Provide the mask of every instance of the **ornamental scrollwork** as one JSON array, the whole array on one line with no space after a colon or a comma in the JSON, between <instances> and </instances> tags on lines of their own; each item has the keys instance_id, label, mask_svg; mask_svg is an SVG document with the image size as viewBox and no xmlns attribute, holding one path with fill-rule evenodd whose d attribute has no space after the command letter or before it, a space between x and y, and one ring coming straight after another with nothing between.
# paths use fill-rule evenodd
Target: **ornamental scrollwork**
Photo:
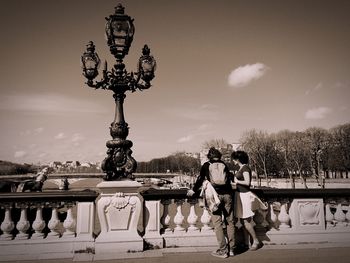
<instances>
[{"instance_id":1,"label":"ornamental scrollwork","mask_svg":"<svg viewBox=\"0 0 350 263\"><path fill-rule=\"evenodd\" d=\"M107 213L113 208L118 210L119 211L125 208L129 205L133 208L131 209L134 210L136 205L136 202L131 199L131 196L125 196L125 194L121 192L117 192L114 196L110 198L109 203L105 211Z\"/></svg>"}]
</instances>

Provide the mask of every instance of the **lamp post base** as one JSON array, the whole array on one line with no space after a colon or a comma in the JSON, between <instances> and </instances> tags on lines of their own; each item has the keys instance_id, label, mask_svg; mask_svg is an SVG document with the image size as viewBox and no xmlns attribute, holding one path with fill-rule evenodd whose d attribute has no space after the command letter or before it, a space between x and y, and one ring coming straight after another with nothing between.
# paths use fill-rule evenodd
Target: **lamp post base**
<instances>
[{"instance_id":1,"label":"lamp post base","mask_svg":"<svg viewBox=\"0 0 350 263\"><path fill-rule=\"evenodd\" d=\"M107 153L107 157L103 161L101 166L102 170L106 173L104 179L104 180L109 181L116 181L130 179L128 180L133 180L134 178L132 174L136 170L137 164L136 160L131 156L132 152L131 148L132 146L132 142L128 140L122 140L111 140L106 143L108 148Z\"/></svg>"},{"instance_id":2,"label":"lamp post base","mask_svg":"<svg viewBox=\"0 0 350 263\"><path fill-rule=\"evenodd\" d=\"M101 231L95 242L95 258L107 259L109 256L113 259L113 253L120 252L138 252L143 251L143 239L138 233L138 223L141 212L141 201L138 195L138 188L142 186L141 184L135 181L125 180L124 181L102 182L97 185L101 192L99 200L97 202L97 211L101 227Z\"/></svg>"}]
</instances>

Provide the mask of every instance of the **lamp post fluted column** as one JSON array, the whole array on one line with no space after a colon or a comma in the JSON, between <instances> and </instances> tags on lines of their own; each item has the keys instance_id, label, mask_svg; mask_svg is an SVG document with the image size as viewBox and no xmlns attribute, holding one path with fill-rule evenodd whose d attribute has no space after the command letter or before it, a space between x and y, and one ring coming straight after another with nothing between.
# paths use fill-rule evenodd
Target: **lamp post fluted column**
<instances>
[{"instance_id":1,"label":"lamp post fluted column","mask_svg":"<svg viewBox=\"0 0 350 263\"><path fill-rule=\"evenodd\" d=\"M110 128L110 134L113 139L106 142L107 150L107 156L103 161L101 166L105 174L105 180L112 180L133 179L132 173L136 170L137 164L134 158L131 156L132 152L131 148L133 144L131 141L126 139L129 133L129 128L127 123L125 122L123 106L127 91L135 92L137 90L143 90L151 87L151 81L154 77L154 73L156 66L156 61L150 54L150 50L146 44L143 48L141 57L139 58L137 72L132 72L128 73L123 62L123 58L127 55L133 39L134 31L133 19L124 13L124 8L120 3L115 9L115 13L106 18L106 31L107 43L110 48L110 52L117 59L112 69L108 71L107 62L104 63L103 74L101 81L93 81L98 74L98 70L100 63L99 57L95 51L95 44L91 41L87 44L87 48L82 57L82 62L83 74L87 79L86 83L90 88L110 90L114 92L113 96L115 101L115 116Z\"/></svg>"}]
</instances>

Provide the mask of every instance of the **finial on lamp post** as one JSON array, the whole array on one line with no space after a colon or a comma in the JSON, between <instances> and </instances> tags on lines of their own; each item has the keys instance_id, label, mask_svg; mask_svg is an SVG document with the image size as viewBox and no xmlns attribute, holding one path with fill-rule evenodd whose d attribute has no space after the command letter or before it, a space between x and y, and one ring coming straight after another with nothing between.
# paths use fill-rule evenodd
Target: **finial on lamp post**
<instances>
[{"instance_id":1,"label":"finial on lamp post","mask_svg":"<svg viewBox=\"0 0 350 263\"><path fill-rule=\"evenodd\" d=\"M126 9L122 6L123 5L119 3L115 8L115 14L124 14L124 10Z\"/></svg>"}]
</instances>

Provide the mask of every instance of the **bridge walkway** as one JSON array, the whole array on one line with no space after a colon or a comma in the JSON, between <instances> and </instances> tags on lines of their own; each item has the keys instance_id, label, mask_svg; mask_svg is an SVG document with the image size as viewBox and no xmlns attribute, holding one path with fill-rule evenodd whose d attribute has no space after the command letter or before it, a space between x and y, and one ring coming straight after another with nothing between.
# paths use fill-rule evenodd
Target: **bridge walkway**
<instances>
[{"instance_id":1,"label":"bridge walkway","mask_svg":"<svg viewBox=\"0 0 350 263\"><path fill-rule=\"evenodd\" d=\"M163 262L170 263L186 263L227 262L250 263L254 262L259 263L308 263L312 262L323 263L330 263L334 262L341 263L346 263L350 262L350 248L349 244L344 244L344 246L332 247L319 245L319 246L304 244L303 245L291 246L266 246L257 251L248 251L238 255L224 259L214 257L209 254L214 249L213 247L191 248L171 248L152 250L140 253L130 253L127 255L120 255L120 259L98 260L91 261L94 259L93 258L79 259L74 260L81 263L93 262L98 263L159 263ZM65 263L72 262L72 260L57 259L53 260L44 259L46 260L24 261L8 261L12 263L18 262L33 263Z\"/></svg>"}]
</instances>

